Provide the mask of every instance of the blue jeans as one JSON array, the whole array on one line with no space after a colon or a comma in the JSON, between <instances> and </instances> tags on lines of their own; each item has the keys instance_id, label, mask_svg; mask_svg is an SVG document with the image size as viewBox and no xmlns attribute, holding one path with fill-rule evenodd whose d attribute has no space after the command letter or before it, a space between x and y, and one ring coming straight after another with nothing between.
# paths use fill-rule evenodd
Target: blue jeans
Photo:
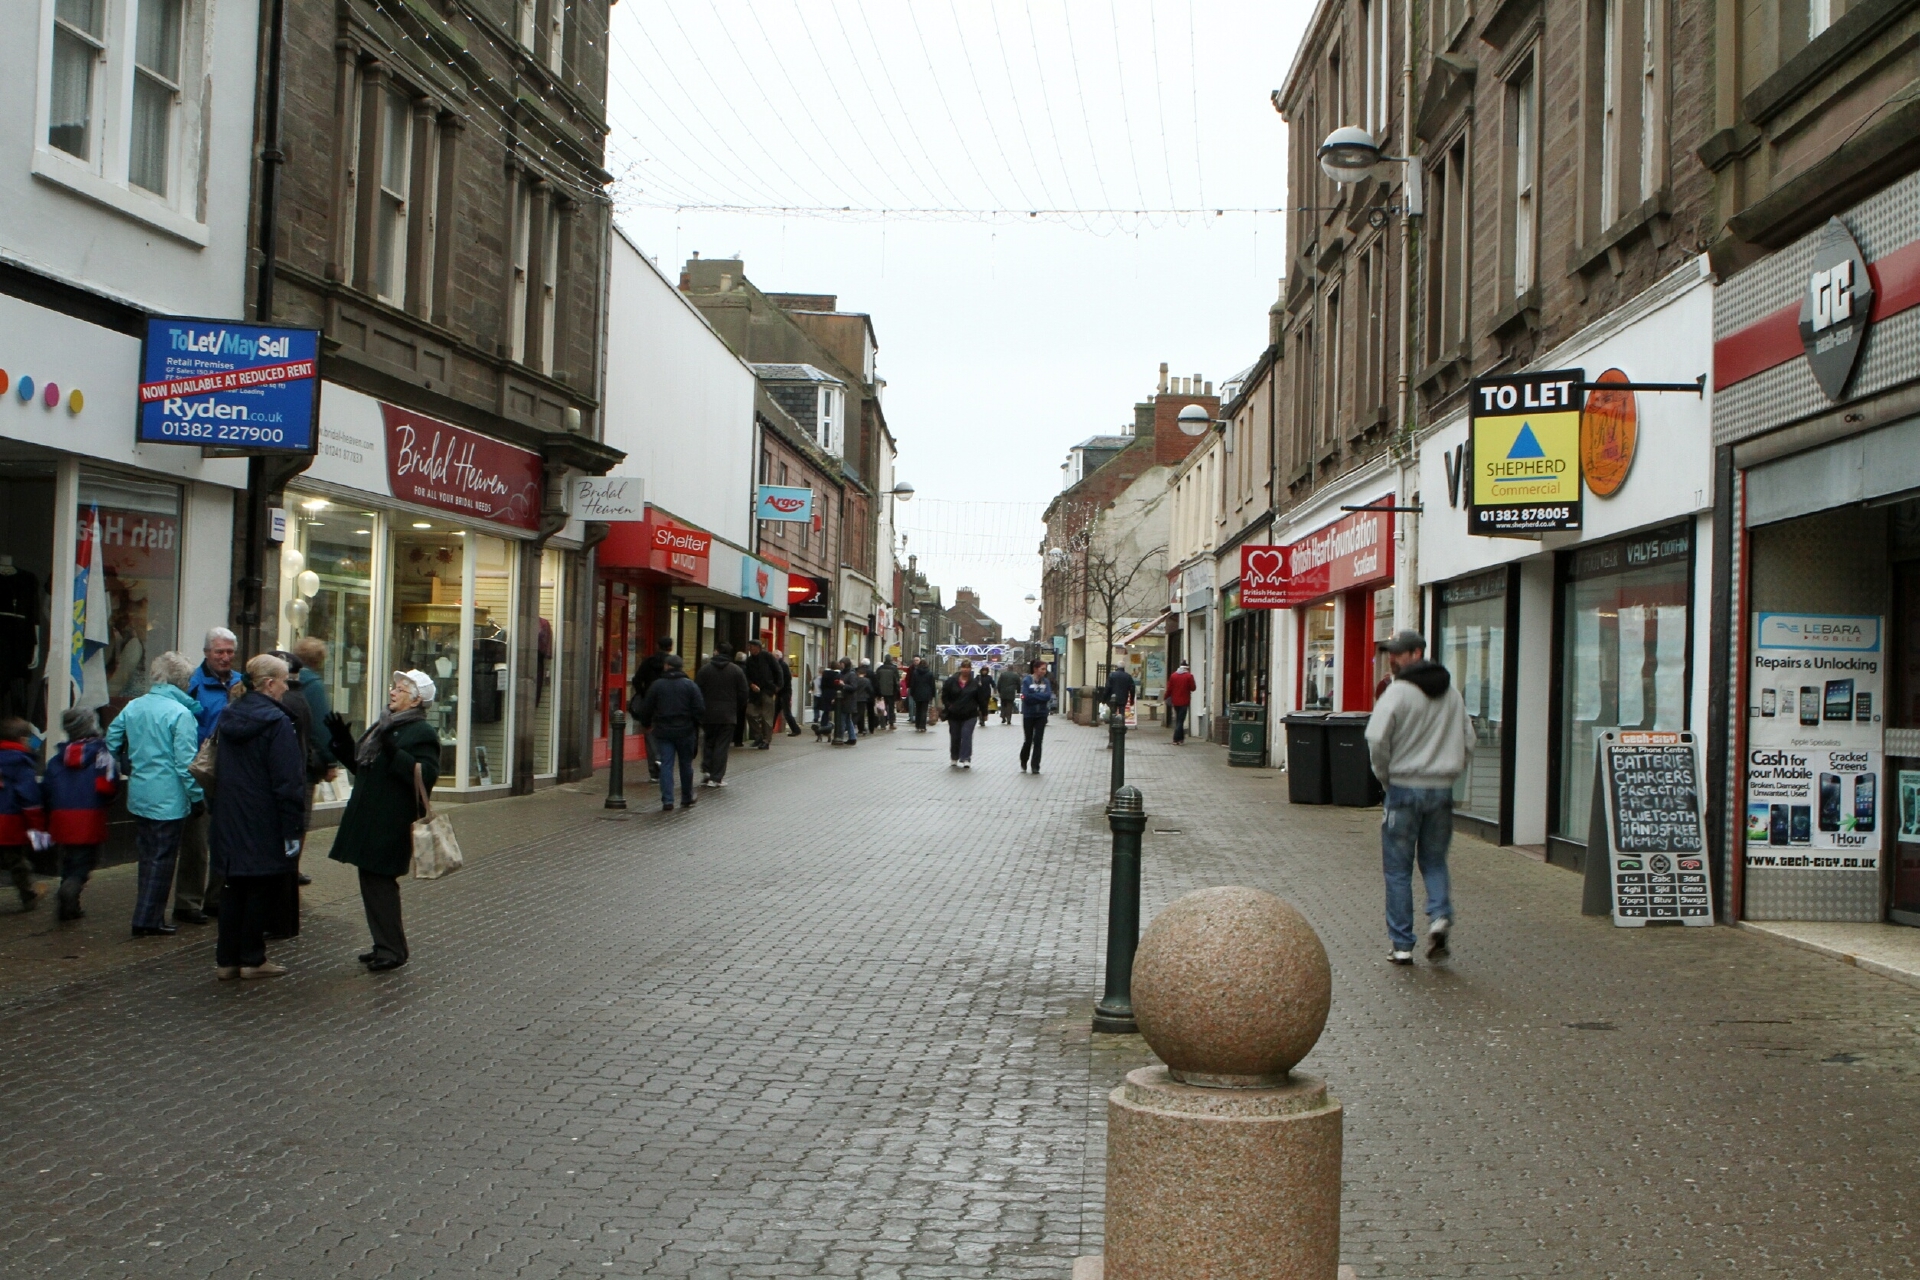
<instances>
[{"instance_id":1,"label":"blue jeans","mask_svg":"<svg viewBox=\"0 0 1920 1280\"><path fill-rule=\"evenodd\" d=\"M664 806L674 803L674 775L677 764L683 798L692 798L694 764L697 748L697 735L692 732L676 734L656 729L653 734L653 744L658 765L662 800Z\"/></svg>"},{"instance_id":2,"label":"blue jeans","mask_svg":"<svg viewBox=\"0 0 1920 1280\"><path fill-rule=\"evenodd\" d=\"M1414 944L1411 876L1416 857L1424 880L1428 920L1453 918L1446 860L1451 838L1452 790L1390 786L1386 789L1382 839L1387 924L1393 948L1410 951Z\"/></svg>"}]
</instances>

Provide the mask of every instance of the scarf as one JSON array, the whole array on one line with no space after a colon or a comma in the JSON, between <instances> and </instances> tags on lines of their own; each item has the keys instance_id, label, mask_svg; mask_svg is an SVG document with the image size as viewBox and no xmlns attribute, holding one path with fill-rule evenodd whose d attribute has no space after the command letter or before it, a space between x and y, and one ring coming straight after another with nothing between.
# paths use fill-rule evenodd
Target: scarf
<instances>
[{"instance_id":1,"label":"scarf","mask_svg":"<svg viewBox=\"0 0 1920 1280\"><path fill-rule=\"evenodd\" d=\"M398 713L386 712L365 732L356 745L354 756L357 768L369 768L378 760L384 745L382 738L389 731L406 724L423 721L425 717L423 708L413 707Z\"/></svg>"}]
</instances>

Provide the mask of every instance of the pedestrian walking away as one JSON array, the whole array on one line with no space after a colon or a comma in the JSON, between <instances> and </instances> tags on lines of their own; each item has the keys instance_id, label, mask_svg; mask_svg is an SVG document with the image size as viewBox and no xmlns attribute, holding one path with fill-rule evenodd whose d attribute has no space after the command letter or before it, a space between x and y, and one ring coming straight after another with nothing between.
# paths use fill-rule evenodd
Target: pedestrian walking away
<instances>
[{"instance_id":1,"label":"pedestrian walking away","mask_svg":"<svg viewBox=\"0 0 1920 1280\"><path fill-rule=\"evenodd\" d=\"M1109 711L1110 720L1124 723L1126 710L1135 698L1136 682L1124 666L1117 666L1111 669L1102 691L1102 701Z\"/></svg>"},{"instance_id":2,"label":"pedestrian walking away","mask_svg":"<svg viewBox=\"0 0 1920 1280\"><path fill-rule=\"evenodd\" d=\"M1463 700L1443 665L1425 660L1425 641L1417 632L1402 630L1386 643L1394 679L1374 707L1366 733L1372 769L1385 788L1382 846L1391 962L1410 965L1414 943L1411 877L1416 859L1425 885L1430 960L1447 955L1455 911L1451 898L1447 859L1452 829L1452 788L1468 761L1472 736Z\"/></svg>"},{"instance_id":3,"label":"pedestrian walking away","mask_svg":"<svg viewBox=\"0 0 1920 1280\"><path fill-rule=\"evenodd\" d=\"M1188 720L1192 698L1197 686L1188 663L1183 661L1173 675L1168 678L1165 689L1165 697L1172 714L1173 726L1172 741L1174 745L1184 745L1187 737Z\"/></svg>"},{"instance_id":4,"label":"pedestrian walking away","mask_svg":"<svg viewBox=\"0 0 1920 1280\"><path fill-rule=\"evenodd\" d=\"M1014 669L1013 663L1002 667L995 680L996 692L1003 724L1010 724L1016 709L1025 714L1021 701L1022 686L1028 677L1024 677Z\"/></svg>"},{"instance_id":5,"label":"pedestrian walking away","mask_svg":"<svg viewBox=\"0 0 1920 1280\"><path fill-rule=\"evenodd\" d=\"M438 732L426 720L426 710L437 694L437 685L423 670L394 671L388 692L387 709L356 742L338 711L328 721L336 755L354 775L354 786L328 857L358 869L359 888L373 946L357 958L373 973L397 969L411 958L402 919L399 879L411 871L413 824L425 815L419 802L422 791L430 795L439 775L440 741Z\"/></svg>"},{"instance_id":6,"label":"pedestrian walking away","mask_svg":"<svg viewBox=\"0 0 1920 1280\"><path fill-rule=\"evenodd\" d=\"M96 713L87 707L73 707L62 713L62 727L67 740L55 748L47 764L43 787L47 816L47 832L59 854L58 920L65 921L83 918L80 899L108 833L108 807L116 796L121 775L101 733Z\"/></svg>"},{"instance_id":7,"label":"pedestrian walking away","mask_svg":"<svg viewBox=\"0 0 1920 1280\"><path fill-rule=\"evenodd\" d=\"M841 676L837 665L827 664L820 672L815 681L814 694L815 701L813 727L816 743L832 739L834 732L834 710L837 700Z\"/></svg>"},{"instance_id":8,"label":"pedestrian walking away","mask_svg":"<svg viewBox=\"0 0 1920 1280\"><path fill-rule=\"evenodd\" d=\"M785 674L785 663L756 641L749 641L749 654L742 670L748 682L747 722L750 737L755 749L768 750L776 731L775 724L779 704L778 700Z\"/></svg>"},{"instance_id":9,"label":"pedestrian walking away","mask_svg":"<svg viewBox=\"0 0 1920 1280\"><path fill-rule=\"evenodd\" d=\"M43 794L30 741L34 732L26 720L10 718L0 722L0 865L10 874L24 912L35 909L39 895L34 882L30 851L43 851L52 845L46 829Z\"/></svg>"},{"instance_id":10,"label":"pedestrian walking away","mask_svg":"<svg viewBox=\"0 0 1920 1280\"><path fill-rule=\"evenodd\" d=\"M315 730L325 733L324 718L317 723L313 717L313 703L306 694L303 679L308 674L301 659L292 651L272 650L271 655L282 660L288 667L288 687L279 702L294 724L302 748L307 786L301 838L303 848L307 830L310 826L315 789L326 777L327 767L314 743ZM265 934L270 941L297 937L300 930L299 887L310 880L301 871L301 855L296 852L279 884L272 892Z\"/></svg>"},{"instance_id":11,"label":"pedestrian walking away","mask_svg":"<svg viewBox=\"0 0 1920 1280\"><path fill-rule=\"evenodd\" d=\"M665 669L665 662L672 650L673 642L670 637L662 636L657 639L656 650L640 661L631 682L630 694L627 706L630 711L642 701L653 682L660 678ZM649 736L643 732L641 738L650 780L658 780L660 773L658 762L655 757L654 746Z\"/></svg>"},{"instance_id":12,"label":"pedestrian walking away","mask_svg":"<svg viewBox=\"0 0 1920 1280\"><path fill-rule=\"evenodd\" d=\"M854 720L858 683L851 659L842 657L838 665L833 704L834 744L839 745L857 745L858 733Z\"/></svg>"},{"instance_id":13,"label":"pedestrian walking away","mask_svg":"<svg viewBox=\"0 0 1920 1280\"><path fill-rule=\"evenodd\" d=\"M184 827L190 816L206 814L203 790L189 770L198 748L198 703L187 691L196 667L189 658L175 650L160 654L150 665L148 691L122 708L107 730L106 747L120 762L127 781L127 807L133 818L138 867L132 930L135 937L173 933L180 922L206 923L204 915L182 916L176 899L175 924L166 923L166 906L173 890Z\"/></svg>"},{"instance_id":14,"label":"pedestrian walking away","mask_svg":"<svg viewBox=\"0 0 1920 1280\"><path fill-rule=\"evenodd\" d=\"M204 806L185 821L175 868L174 923L205 924L217 912L221 883L209 860L209 816ZM204 743L217 732L218 723L228 704L238 695L242 675L233 668L238 644L233 632L223 627L209 629L204 642L202 662L192 672L186 692L195 702L198 741Z\"/></svg>"},{"instance_id":15,"label":"pedestrian walking away","mask_svg":"<svg viewBox=\"0 0 1920 1280\"><path fill-rule=\"evenodd\" d=\"M1053 701L1053 689L1046 662L1034 662L1027 676L1020 678L1017 694L1022 716L1023 740L1020 756L1022 772L1040 773L1044 737Z\"/></svg>"},{"instance_id":16,"label":"pedestrian walking away","mask_svg":"<svg viewBox=\"0 0 1920 1280\"><path fill-rule=\"evenodd\" d=\"M902 672L890 656L885 658L875 670L872 677L876 696L876 714L881 724L888 730L896 729L896 707L902 687Z\"/></svg>"},{"instance_id":17,"label":"pedestrian walking away","mask_svg":"<svg viewBox=\"0 0 1920 1280\"><path fill-rule=\"evenodd\" d=\"M294 720L282 704L291 674L285 661L272 654L259 654L247 662L242 693L221 714L215 764L216 781L209 828L210 868L223 878L216 946L216 976L222 979L275 977L285 972L284 966L267 963L265 936L276 898L299 851L304 832L309 793L304 745Z\"/></svg>"},{"instance_id":18,"label":"pedestrian walking away","mask_svg":"<svg viewBox=\"0 0 1920 1280\"><path fill-rule=\"evenodd\" d=\"M794 668L788 661L782 661L778 697L778 719L775 723L784 722L788 736L797 737L802 733L796 718L792 692L796 682ZM790 661L796 665L799 659L795 658Z\"/></svg>"},{"instance_id":19,"label":"pedestrian walking away","mask_svg":"<svg viewBox=\"0 0 1920 1280\"><path fill-rule=\"evenodd\" d=\"M704 705L701 727L704 785L711 788L724 787L730 750L734 743L734 729L749 700L749 684L746 675L725 649L714 651L709 662L701 668L696 683Z\"/></svg>"},{"instance_id":20,"label":"pedestrian walking away","mask_svg":"<svg viewBox=\"0 0 1920 1280\"><path fill-rule=\"evenodd\" d=\"M877 694L869 665L864 663L856 669L854 689L855 723L860 735L865 736L872 734L875 728L875 714L874 710Z\"/></svg>"},{"instance_id":21,"label":"pedestrian walking away","mask_svg":"<svg viewBox=\"0 0 1920 1280\"><path fill-rule=\"evenodd\" d=\"M936 696L937 684L935 676L923 656L916 659L907 678L907 686L912 708L912 717L916 732L926 733L929 710Z\"/></svg>"},{"instance_id":22,"label":"pedestrian walking away","mask_svg":"<svg viewBox=\"0 0 1920 1280\"><path fill-rule=\"evenodd\" d=\"M972 740L977 718L981 711L980 686L982 682L974 676L971 661L962 659L955 675L948 678L941 688L942 713L948 724L950 741L950 767L971 770Z\"/></svg>"},{"instance_id":23,"label":"pedestrian walking away","mask_svg":"<svg viewBox=\"0 0 1920 1280\"><path fill-rule=\"evenodd\" d=\"M682 809L690 809L696 802L693 785L694 760L699 732L705 713L705 703L699 687L686 675L681 658L670 653L664 657L661 676L653 681L636 711L636 719L652 737L658 753L662 811L673 811L675 802L674 782L677 765Z\"/></svg>"}]
</instances>

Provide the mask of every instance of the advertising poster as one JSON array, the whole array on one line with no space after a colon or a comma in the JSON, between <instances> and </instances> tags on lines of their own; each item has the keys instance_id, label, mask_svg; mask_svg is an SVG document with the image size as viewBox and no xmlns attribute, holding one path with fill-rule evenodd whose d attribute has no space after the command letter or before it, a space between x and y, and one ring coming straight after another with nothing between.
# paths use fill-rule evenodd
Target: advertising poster
<instances>
[{"instance_id":1,"label":"advertising poster","mask_svg":"<svg viewBox=\"0 0 1920 1280\"><path fill-rule=\"evenodd\" d=\"M140 443L191 445L256 453L313 452L319 390L317 359L319 336L317 330L265 327L222 321L150 317L142 349L137 438Z\"/></svg>"},{"instance_id":2,"label":"advertising poster","mask_svg":"<svg viewBox=\"0 0 1920 1280\"><path fill-rule=\"evenodd\" d=\"M1876 870L1882 845L1880 789L1883 781L1883 619L1870 616L1757 613L1748 694L1746 846L1749 867L1830 870Z\"/></svg>"},{"instance_id":3,"label":"advertising poster","mask_svg":"<svg viewBox=\"0 0 1920 1280\"><path fill-rule=\"evenodd\" d=\"M1582 528L1581 427L1585 379L1584 370L1574 369L1514 376L1474 379L1469 387L1468 533L1484 536L1525 535Z\"/></svg>"},{"instance_id":4,"label":"advertising poster","mask_svg":"<svg viewBox=\"0 0 1920 1280\"><path fill-rule=\"evenodd\" d=\"M1640 927L1651 921L1705 926L1714 922L1701 809L1698 759L1692 733L1665 731L1609 731L1602 735L1604 794L1602 800L1608 838L1614 924L1621 927Z\"/></svg>"}]
</instances>

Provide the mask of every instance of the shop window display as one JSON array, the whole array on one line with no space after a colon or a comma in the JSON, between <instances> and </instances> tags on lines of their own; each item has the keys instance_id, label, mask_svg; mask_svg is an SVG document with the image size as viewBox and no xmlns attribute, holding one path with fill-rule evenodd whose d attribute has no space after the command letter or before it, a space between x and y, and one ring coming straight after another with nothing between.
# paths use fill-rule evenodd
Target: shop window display
<instances>
[{"instance_id":1,"label":"shop window display","mask_svg":"<svg viewBox=\"0 0 1920 1280\"><path fill-rule=\"evenodd\" d=\"M1558 819L1555 835L1584 843L1588 834L1595 751L1600 734L1611 728L1677 730L1687 728L1691 526L1681 525L1568 553L1561 602L1562 673Z\"/></svg>"},{"instance_id":2,"label":"shop window display","mask_svg":"<svg viewBox=\"0 0 1920 1280\"><path fill-rule=\"evenodd\" d=\"M146 692L150 660L161 652L178 647L178 599L182 493L178 485L135 480L107 473L82 471L79 478L79 539L91 544L84 595L75 601L75 623L86 634L76 704L98 708L105 724L128 702ZM106 610L105 627L90 615L94 609Z\"/></svg>"},{"instance_id":3,"label":"shop window display","mask_svg":"<svg viewBox=\"0 0 1920 1280\"><path fill-rule=\"evenodd\" d=\"M385 674L373 670L372 639L373 555L380 542L380 519L374 512L338 505L320 497L289 495L289 530L281 555L281 606L280 647L288 650L297 639L310 636L325 643L327 654L321 673L330 706L348 720L355 736L363 732L373 711L368 692L384 692Z\"/></svg>"},{"instance_id":4,"label":"shop window display","mask_svg":"<svg viewBox=\"0 0 1920 1280\"><path fill-rule=\"evenodd\" d=\"M1502 570L1442 586L1437 627L1437 657L1461 691L1473 731L1472 755L1468 769L1456 780L1454 791L1455 810L1490 823L1499 823L1503 772L1502 752L1507 638L1506 572Z\"/></svg>"},{"instance_id":5,"label":"shop window display","mask_svg":"<svg viewBox=\"0 0 1920 1280\"><path fill-rule=\"evenodd\" d=\"M1302 680L1301 709L1311 711L1332 711L1334 706L1337 657L1334 601L1328 601L1302 611Z\"/></svg>"},{"instance_id":6,"label":"shop window display","mask_svg":"<svg viewBox=\"0 0 1920 1280\"><path fill-rule=\"evenodd\" d=\"M539 568L540 576L537 615L538 633L535 646L534 699L534 771L537 776L556 773L553 749L557 729L558 703L555 686L555 660L558 650L559 609L565 558L559 551L549 548L542 551Z\"/></svg>"},{"instance_id":7,"label":"shop window display","mask_svg":"<svg viewBox=\"0 0 1920 1280\"><path fill-rule=\"evenodd\" d=\"M465 695L469 702L469 733L468 786L479 787L506 785L511 781L508 765L509 706L511 701L509 624L514 616L513 573L513 548L507 541L479 534L466 536L471 563L472 597L472 636Z\"/></svg>"},{"instance_id":8,"label":"shop window display","mask_svg":"<svg viewBox=\"0 0 1920 1280\"><path fill-rule=\"evenodd\" d=\"M50 460L0 455L0 716L20 716L39 726L46 725L45 675L48 653L50 595L55 497L55 464Z\"/></svg>"},{"instance_id":9,"label":"shop window display","mask_svg":"<svg viewBox=\"0 0 1920 1280\"><path fill-rule=\"evenodd\" d=\"M433 677L440 692L428 711L428 720L438 732L442 748L441 782L451 786L457 783L458 710L464 694L465 668L461 639L467 547L464 532L442 522L398 519L393 537L390 587L392 628L386 664L396 669L418 668Z\"/></svg>"}]
</instances>

